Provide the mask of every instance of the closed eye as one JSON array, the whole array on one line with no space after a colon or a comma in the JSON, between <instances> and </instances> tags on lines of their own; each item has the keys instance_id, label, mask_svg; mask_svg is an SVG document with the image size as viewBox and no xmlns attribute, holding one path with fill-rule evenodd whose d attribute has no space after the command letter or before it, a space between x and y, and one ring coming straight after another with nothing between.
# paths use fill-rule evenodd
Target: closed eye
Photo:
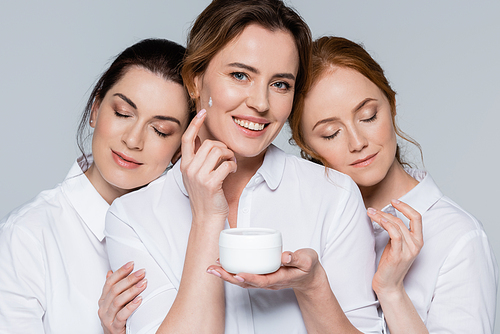
<instances>
[{"instance_id":1,"label":"closed eye","mask_svg":"<svg viewBox=\"0 0 500 334\"><path fill-rule=\"evenodd\" d=\"M131 116L120 113L119 112L115 110L115 116L123 118L127 118Z\"/></svg>"},{"instance_id":2,"label":"closed eye","mask_svg":"<svg viewBox=\"0 0 500 334\"><path fill-rule=\"evenodd\" d=\"M169 135L165 133L160 131L157 129L153 127L154 130L156 134L158 134L160 137L164 138L168 136Z\"/></svg>"},{"instance_id":3,"label":"closed eye","mask_svg":"<svg viewBox=\"0 0 500 334\"><path fill-rule=\"evenodd\" d=\"M376 113L371 117L367 119L362 120L362 122L367 122L367 123L375 121L377 118L377 116L378 112L374 112Z\"/></svg>"},{"instance_id":4,"label":"closed eye","mask_svg":"<svg viewBox=\"0 0 500 334\"><path fill-rule=\"evenodd\" d=\"M339 134L340 130L337 130L336 132L331 135L327 136L323 136L323 138L327 140L331 140L333 139Z\"/></svg>"}]
</instances>

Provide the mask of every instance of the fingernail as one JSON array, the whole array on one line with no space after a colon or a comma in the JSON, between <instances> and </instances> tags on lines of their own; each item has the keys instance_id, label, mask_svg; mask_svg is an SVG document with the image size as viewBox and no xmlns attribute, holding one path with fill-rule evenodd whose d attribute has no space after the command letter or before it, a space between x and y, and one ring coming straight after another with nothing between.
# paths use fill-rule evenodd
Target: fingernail
<instances>
[{"instance_id":1,"label":"fingernail","mask_svg":"<svg viewBox=\"0 0 500 334\"><path fill-rule=\"evenodd\" d=\"M137 304L141 302L142 301L142 297L141 296L137 296L132 302L132 303Z\"/></svg>"},{"instance_id":2,"label":"fingernail","mask_svg":"<svg viewBox=\"0 0 500 334\"><path fill-rule=\"evenodd\" d=\"M375 214L376 212L376 210L372 208L368 208L367 210L368 214Z\"/></svg>"},{"instance_id":3,"label":"fingernail","mask_svg":"<svg viewBox=\"0 0 500 334\"><path fill-rule=\"evenodd\" d=\"M220 265L220 260L219 257L216 261L216 263Z\"/></svg>"},{"instance_id":4,"label":"fingernail","mask_svg":"<svg viewBox=\"0 0 500 334\"><path fill-rule=\"evenodd\" d=\"M396 204L400 204L400 201L396 199L391 200L392 203L398 205Z\"/></svg>"},{"instance_id":5,"label":"fingernail","mask_svg":"<svg viewBox=\"0 0 500 334\"><path fill-rule=\"evenodd\" d=\"M289 255L286 263L290 263L292 259L292 257L293 256Z\"/></svg>"},{"instance_id":6,"label":"fingernail","mask_svg":"<svg viewBox=\"0 0 500 334\"><path fill-rule=\"evenodd\" d=\"M147 282L147 279L144 279L142 280L136 284L137 289L138 288L140 288L144 287Z\"/></svg>"},{"instance_id":7,"label":"fingernail","mask_svg":"<svg viewBox=\"0 0 500 334\"><path fill-rule=\"evenodd\" d=\"M244 279L241 277L237 275L235 275L234 278L238 281L242 283L244 282Z\"/></svg>"},{"instance_id":8,"label":"fingernail","mask_svg":"<svg viewBox=\"0 0 500 334\"><path fill-rule=\"evenodd\" d=\"M203 116L204 114L205 116L206 111L205 109L201 109L198 113L196 117L198 118L202 118Z\"/></svg>"},{"instance_id":9,"label":"fingernail","mask_svg":"<svg viewBox=\"0 0 500 334\"><path fill-rule=\"evenodd\" d=\"M141 269L136 272L133 274L137 277L139 277L145 274L145 269Z\"/></svg>"},{"instance_id":10,"label":"fingernail","mask_svg":"<svg viewBox=\"0 0 500 334\"><path fill-rule=\"evenodd\" d=\"M207 272L208 273L212 274L220 278L221 276L221 274L215 270L211 269L208 269Z\"/></svg>"},{"instance_id":11,"label":"fingernail","mask_svg":"<svg viewBox=\"0 0 500 334\"><path fill-rule=\"evenodd\" d=\"M122 267L127 270L133 267L134 263L135 262L131 261L127 263Z\"/></svg>"}]
</instances>

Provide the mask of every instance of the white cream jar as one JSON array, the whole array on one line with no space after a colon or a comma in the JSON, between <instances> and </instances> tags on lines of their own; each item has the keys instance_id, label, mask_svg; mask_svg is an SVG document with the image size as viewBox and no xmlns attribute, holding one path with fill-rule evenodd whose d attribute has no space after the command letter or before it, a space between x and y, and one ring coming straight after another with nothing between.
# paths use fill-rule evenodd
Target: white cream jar
<instances>
[{"instance_id":1,"label":"white cream jar","mask_svg":"<svg viewBox=\"0 0 500 334\"><path fill-rule=\"evenodd\" d=\"M230 273L236 274L242 272L256 274L267 274L277 271L281 265L282 241L281 233L276 230L264 228L232 228L221 231L219 241L219 251L220 263L223 268Z\"/></svg>"}]
</instances>

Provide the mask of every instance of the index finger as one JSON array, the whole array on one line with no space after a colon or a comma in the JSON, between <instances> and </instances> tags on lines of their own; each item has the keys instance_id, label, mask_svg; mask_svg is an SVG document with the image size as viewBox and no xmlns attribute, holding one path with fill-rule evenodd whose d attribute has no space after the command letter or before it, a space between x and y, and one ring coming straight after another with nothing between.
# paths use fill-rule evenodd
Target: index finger
<instances>
[{"instance_id":1,"label":"index finger","mask_svg":"<svg viewBox=\"0 0 500 334\"><path fill-rule=\"evenodd\" d=\"M406 217L410 220L410 230L415 234L421 238L423 232L422 229L422 221L420 213L407 204L398 200L391 200L391 204Z\"/></svg>"},{"instance_id":2,"label":"index finger","mask_svg":"<svg viewBox=\"0 0 500 334\"><path fill-rule=\"evenodd\" d=\"M184 161L188 161L192 160L195 154L196 150L196 139L198 136L199 131L204 121L206 113L206 109L201 109L198 113L193 119L188 127L184 133L182 137L182 143L181 148L182 156Z\"/></svg>"}]
</instances>

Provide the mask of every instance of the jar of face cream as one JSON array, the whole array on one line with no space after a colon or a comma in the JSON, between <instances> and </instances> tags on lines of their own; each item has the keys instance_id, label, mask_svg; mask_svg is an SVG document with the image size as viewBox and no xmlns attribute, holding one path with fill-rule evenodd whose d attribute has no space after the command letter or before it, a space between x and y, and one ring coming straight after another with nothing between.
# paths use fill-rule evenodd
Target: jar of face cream
<instances>
[{"instance_id":1,"label":"jar of face cream","mask_svg":"<svg viewBox=\"0 0 500 334\"><path fill-rule=\"evenodd\" d=\"M256 274L267 274L277 271L281 265L282 241L281 233L276 230L264 228L231 228L221 231L219 241L219 250L220 264L227 272L235 274L242 272Z\"/></svg>"}]
</instances>

